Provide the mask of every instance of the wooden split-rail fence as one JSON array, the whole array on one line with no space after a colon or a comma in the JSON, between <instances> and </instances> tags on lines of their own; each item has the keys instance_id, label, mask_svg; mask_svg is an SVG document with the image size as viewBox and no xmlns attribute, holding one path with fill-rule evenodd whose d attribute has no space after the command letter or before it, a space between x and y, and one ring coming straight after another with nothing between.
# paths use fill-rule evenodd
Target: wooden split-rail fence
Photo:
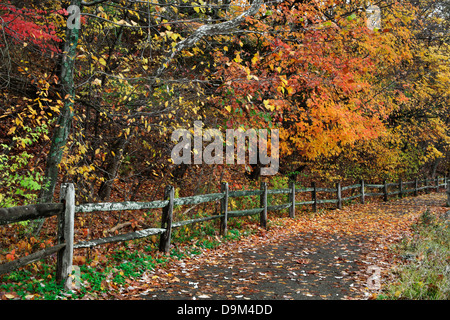
<instances>
[{"instance_id":1,"label":"wooden split-rail fence","mask_svg":"<svg viewBox=\"0 0 450 320\"><path fill-rule=\"evenodd\" d=\"M264 181L259 190L230 191L227 183L221 183L221 193L208 194L178 198L174 197L174 189L171 185L165 188L164 200L146 202L94 203L75 205L75 189L73 184L62 184L60 194L60 203L49 203L7 208L0 208L0 226L22 221L38 219L54 216L58 216L57 244L24 257L0 265L0 275L55 254L57 255L56 280L68 290L72 288L71 278L73 250L80 248L89 248L108 243L132 240L160 234L159 250L168 253L170 246L172 229L183 226L210 220L221 219L220 230L222 235L227 235L227 223L229 218L259 214L261 227L266 228L268 211L288 209L290 218L295 218L295 206L311 205L313 211L317 211L319 204L333 203L340 209L344 201L359 199L361 203L365 203L365 197L381 196L387 202L390 196L396 196L400 197L412 193L417 196L420 191L429 192L444 187L447 193L447 206L450 206L450 185L446 178L428 179L394 183L372 184L367 184L362 180L357 184L346 186L337 183L334 188L318 188L315 182L308 188L296 188L295 183L291 182L288 189L269 189ZM152 209L162 209L161 228L150 228L128 233L113 236L74 243L74 218L76 213ZM220 214L189 220L173 221L173 211L175 206L191 205L220 201ZM260 207L241 210L229 210L228 199L245 196L260 196ZM289 194L289 203L278 205L268 205L268 198L269 194ZM299 193L310 193L312 200L297 202L294 196ZM334 194L337 198L327 199L319 199L318 194L329 193ZM345 190L359 190L358 194L345 197L341 196ZM366 192L374 189L379 192Z\"/></svg>"}]
</instances>

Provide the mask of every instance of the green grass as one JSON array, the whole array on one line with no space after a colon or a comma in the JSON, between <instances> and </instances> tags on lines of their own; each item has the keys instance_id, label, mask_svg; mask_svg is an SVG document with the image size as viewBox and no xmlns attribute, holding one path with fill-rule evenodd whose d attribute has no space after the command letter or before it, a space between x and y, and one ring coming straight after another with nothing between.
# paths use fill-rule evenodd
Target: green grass
<instances>
[{"instance_id":1,"label":"green grass","mask_svg":"<svg viewBox=\"0 0 450 320\"><path fill-rule=\"evenodd\" d=\"M19 298L24 299L30 295L34 295L34 300L78 299L89 293L92 296L97 296L103 294L107 294L111 289L104 284L111 283L117 287L125 284L127 279L141 277L145 271L154 269L156 265L163 267L165 262L168 261L169 257L159 257L139 251L129 250L122 248L114 250L105 264L99 264L94 267L91 265L92 259L86 261L86 264L80 266L81 284L80 289L71 293L66 293L62 290L62 286L57 284L54 277L55 273L55 263L50 261L40 261L38 271L34 270L32 266L28 266L17 271L12 272L1 277L0 291L7 293L14 292Z\"/></svg>"},{"instance_id":2,"label":"green grass","mask_svg":"<svg viewBox=\"0 0 450 320\"><path fill-rule=\"evenodd\" d=\"M404 263L398 266L394 272L397 280L385 289L383 294L379 295L377 299L400 299L423 300L446 300L450 299L450 220L445 220L437 217L428 211L425 211L422 215L418 222L414 227L414 236L404 240L400 243L396 249L397 253L404 259Z\"/></svg>"},{"instance_id":3,"label":"green grass","mask_svg":"<svg viewBox=\"0 0 450 320\"><path fill-rule=\"evenodd\" d=\"M168 256L158 254L158 241L154 242L150 239L134 240L117 245L116 249L111 249L106 253L102 253L104 259L98 260L98 256L86 259L85 263L79 266L80 270L80 289L72 292L64 292L62 286L57 284L55 278L55 259L51 258L40 261L4 275L0 277L0 292L13 294L20 299L27 299L31 297L36 300L80 299L87 295L93 298L106 298L111 292L111 288L118 288L126 285L128 279L138 279L143 276L144 272L158 268L163 268L170 259L181 259L188 256L202 253L203 249L213 249L226 242L238 241L242 237L250 234L255 231L245 223L245 218L233 218L236 224L246 226L241 229L230 229L225 237L218 236L217 223L210 221L173 229L171 242L173 245Z\"/></svg>"}]
</instances>

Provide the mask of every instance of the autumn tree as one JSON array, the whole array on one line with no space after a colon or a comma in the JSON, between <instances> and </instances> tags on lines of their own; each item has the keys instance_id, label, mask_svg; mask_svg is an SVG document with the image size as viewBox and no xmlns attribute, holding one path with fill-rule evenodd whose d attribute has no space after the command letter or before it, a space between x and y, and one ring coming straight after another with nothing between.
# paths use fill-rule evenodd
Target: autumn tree
<instances>
[{"instance_id":1,"label":"autumn tree","mask_svg":"<svg viewBox=\"0 0 450 320\"><path fill-rule=\"evenodd\" d=\"M448 150L447 126L448 42L445 19L449 15L446 2L435 0L411 2L379 1L373 4L380 8L381 20L373 27L366 23L372 14L366 1L288 1L276 2L250 1L148 1L75 0L71 1L30 3L26 6L13 1L1 6L2 36L0 78L2 89L2 141L5 154L14 144L30 151L32 145L20 139L30 129L38 156L23 169L36 168L40 175L34 179L42 185L41 201L52 201L58 181L76 181L81 201L109 201L114 197L137 200L143 187L147 196L154 197L161 193L163 184L182 183L187 172L198 177L189 179L186 185L201 185L203 177L211 178L216 166L202 176L206 166L197 167L171 164L170 155L174 142L169 139L175 128L192 128L194 120L202 120L205 126L224 130L228 128L279 128L281 133L281 173L287 175L313 169L330 178L373 176L388 177L418 173L423 166L442 167ZM245 168L249 177L257 179L259 165ZM221 174L227 171L220 165Z\"/></svg>"},{"instance_id":2,"label":"autumn tree","mask_svg":"<svg viewBox=\"0 0 450 320\"><path fill-rule=\"evenodd\" d=\"M449 6L447 1L412 1L418 13L415 22L411 29L414 35L414 43L412 47L413 57L409 65L404 70L404 76L400 82L408 99L401 104L399 109L392 113L389 118L393 130L403 133L403 140L402 150L408 150L416 159L414 165L421 172L434 177L438 172L442 175L448 174L449 132L449 121L448 114L450 75L448 62L449 58ZM409 152L404 152L407 159Z\"/></svg>"},{"instance_id":3,"label":"autumn tree","mask_svg":"<svg viewBox=\"0 0 450 320\"><path fill-rule=\"evenodd\" d=\"M9 60L14 48L28 47L40 52L20 61L27 64L34 60L38 63L16 70L30 76L26 84L30 89L29 97L19 96L24 101L23 108L29 108L29 98L34 100L42 110L37 117L38 122L45 118L48 129L42 137L51 141L41 151L39 162L45 160L40 201L45 202L52 201L57 183L60 179L78 182L77 187L89 201L97 197L105 201L110 198L112 189L120 177L125 184L123 197L132 197L145 180L164 179L174 173L168 158L172 144L169 133L175 128L187 124L200 117L207 100L204 93L212 88L205 77L209 72L207 46L199 45L204 38L219 34L225 34L238 29L245 18L256 13L262 2L257 0L245 10L231 9L228 3L192 3L137 1L72 1L50 2L41 3L41 9L37 9L35 3L30 3L28 8L20 7L18 2L2 6L2 29L5 41L2 52L4 58ZM5 111L4 120L18 125L10 128L5 136L17 134L22 120L20 113ZM43 85L45 98L36 98L35 82ZM9 86L6 90L10 102L12 90L19 86ZM8 64L4 64L2 75L10 75ZM11 85L13 76L5 80ZM42 107L45 103L52 113ZM54 96L47 98L47 91ZM40 74L45 80L37 80ZM47 19L45 26L40 20Z\"/></svg>"},{"instance_id":4,"label":"autumn tree","mask_svg":"<svg viewBox=\"0 0 450 320\"><path fill-rule=\"evenodd\" d=\"M414 11L411 6L390 2L378 3L383 9L382 28L373 30L367 27L366 3L362 2L342 3L331 1L319 3L285 1L267 9L259 17L247 20L251 31L240 36L235 42L240 44L241 50L225 48L215 56L225 68L219 71L224 84L221 88L228 105L226 113L233 115L226 124L243 123L264 126L276 126L282 128L282 170L286 173L304 168L319 158L332 158L361 141L370 141L383 135L386 130L386 117L397 108L397 101L404 99L404 93L397 88L395 79L402 73L402 65L407 64L411 56L410 48L411 34L408 28Z\"/></svg>"},{"instance_id":5,"label":"autumn tree","mask_svg":"<svg viewBox=\"0 0 450 320\"><path fill-rule=\"evenodd\" d=\"M52 67L56 58L60 52L61 41L58 28L63 12L49 6L49 2L41 3L43 7L38 7L33 3L29 3L25 6L21 7L16 6L14 0L0 4L0 32L1 36L0 47L0 98L1 102L0 111L1 124L0 135L1 148L0 165L2 173L1 178L3 205L14 205L31 202L35 199L36 191L41 189L43 175L39 168L39 164L44 157L41 148L47 144L54 116L58 113L62 104L62 97L55 88L59 84L59 79Z\"/></svg>"}]
</instances>

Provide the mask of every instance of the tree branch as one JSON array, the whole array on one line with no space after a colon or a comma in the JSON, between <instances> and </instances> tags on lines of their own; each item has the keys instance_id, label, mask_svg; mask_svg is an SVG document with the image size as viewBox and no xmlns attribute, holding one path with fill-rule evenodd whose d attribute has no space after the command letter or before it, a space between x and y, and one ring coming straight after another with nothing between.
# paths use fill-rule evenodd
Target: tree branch
<instances>
[{"instance_id":1,"label":"tree branch","mask_svg":"<svg viewBox=\"0 0 450 320\"><path fill-rule=\"evenodd\" d=\"M179 42L175 47L175 49L169 57L168 56L158 69L155 75L155 80L160 77L177 54L184 50L192 47L205 36L210 36L220 34L222 34L238 27L247 17L255 15L258 11L264 0L255 0L249 9L241 14L235 18L221 23L215 24L206 24L199 27L195 32L185 39Z\"/></svg>"},{"instance_id":2,"label":"tree branch","mask_svg":"<svg viewBox=\"0 0 450 320\"><path fill-rule=\"evenodd\" d=\"M103 3L104 2L109 1L107 0L99 0L95 1L89 2L82 1L81 4L83 6L92 6Z\"/></svg>"}]
</instances>

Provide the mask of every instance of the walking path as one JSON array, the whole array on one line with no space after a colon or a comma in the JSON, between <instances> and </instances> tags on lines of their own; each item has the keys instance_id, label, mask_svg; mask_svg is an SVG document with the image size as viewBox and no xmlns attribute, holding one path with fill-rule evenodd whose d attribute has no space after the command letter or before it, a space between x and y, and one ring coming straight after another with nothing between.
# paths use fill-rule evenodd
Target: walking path
<instances>
[{"instance_id":1,"label":"walking path","mask_svg":"<svg viewBox=\"0 0 450 320\"><path fill-rule=\"evenodd\" d=\"M299 300L308 299L366 299L385 285L391 278L389 270L398 258L392 253L391 246L410 233L409 227L426 209L443 212L449 209L445 207L445 193L434 193L394 201L373 203L364 205L356 204L340 210L330 210L318 214L300 215L295 219L284 218L273 221L268 231L260 229L258 233L235 243L226 243L216 249L176 262L167 269L161 269L146 275L149 282L149 288L141 298L153 300L192 299L198 300L241 299ZM381 280L369 281L374 278L368 269L380 272Z\"/></svg>"}]
</instances>

